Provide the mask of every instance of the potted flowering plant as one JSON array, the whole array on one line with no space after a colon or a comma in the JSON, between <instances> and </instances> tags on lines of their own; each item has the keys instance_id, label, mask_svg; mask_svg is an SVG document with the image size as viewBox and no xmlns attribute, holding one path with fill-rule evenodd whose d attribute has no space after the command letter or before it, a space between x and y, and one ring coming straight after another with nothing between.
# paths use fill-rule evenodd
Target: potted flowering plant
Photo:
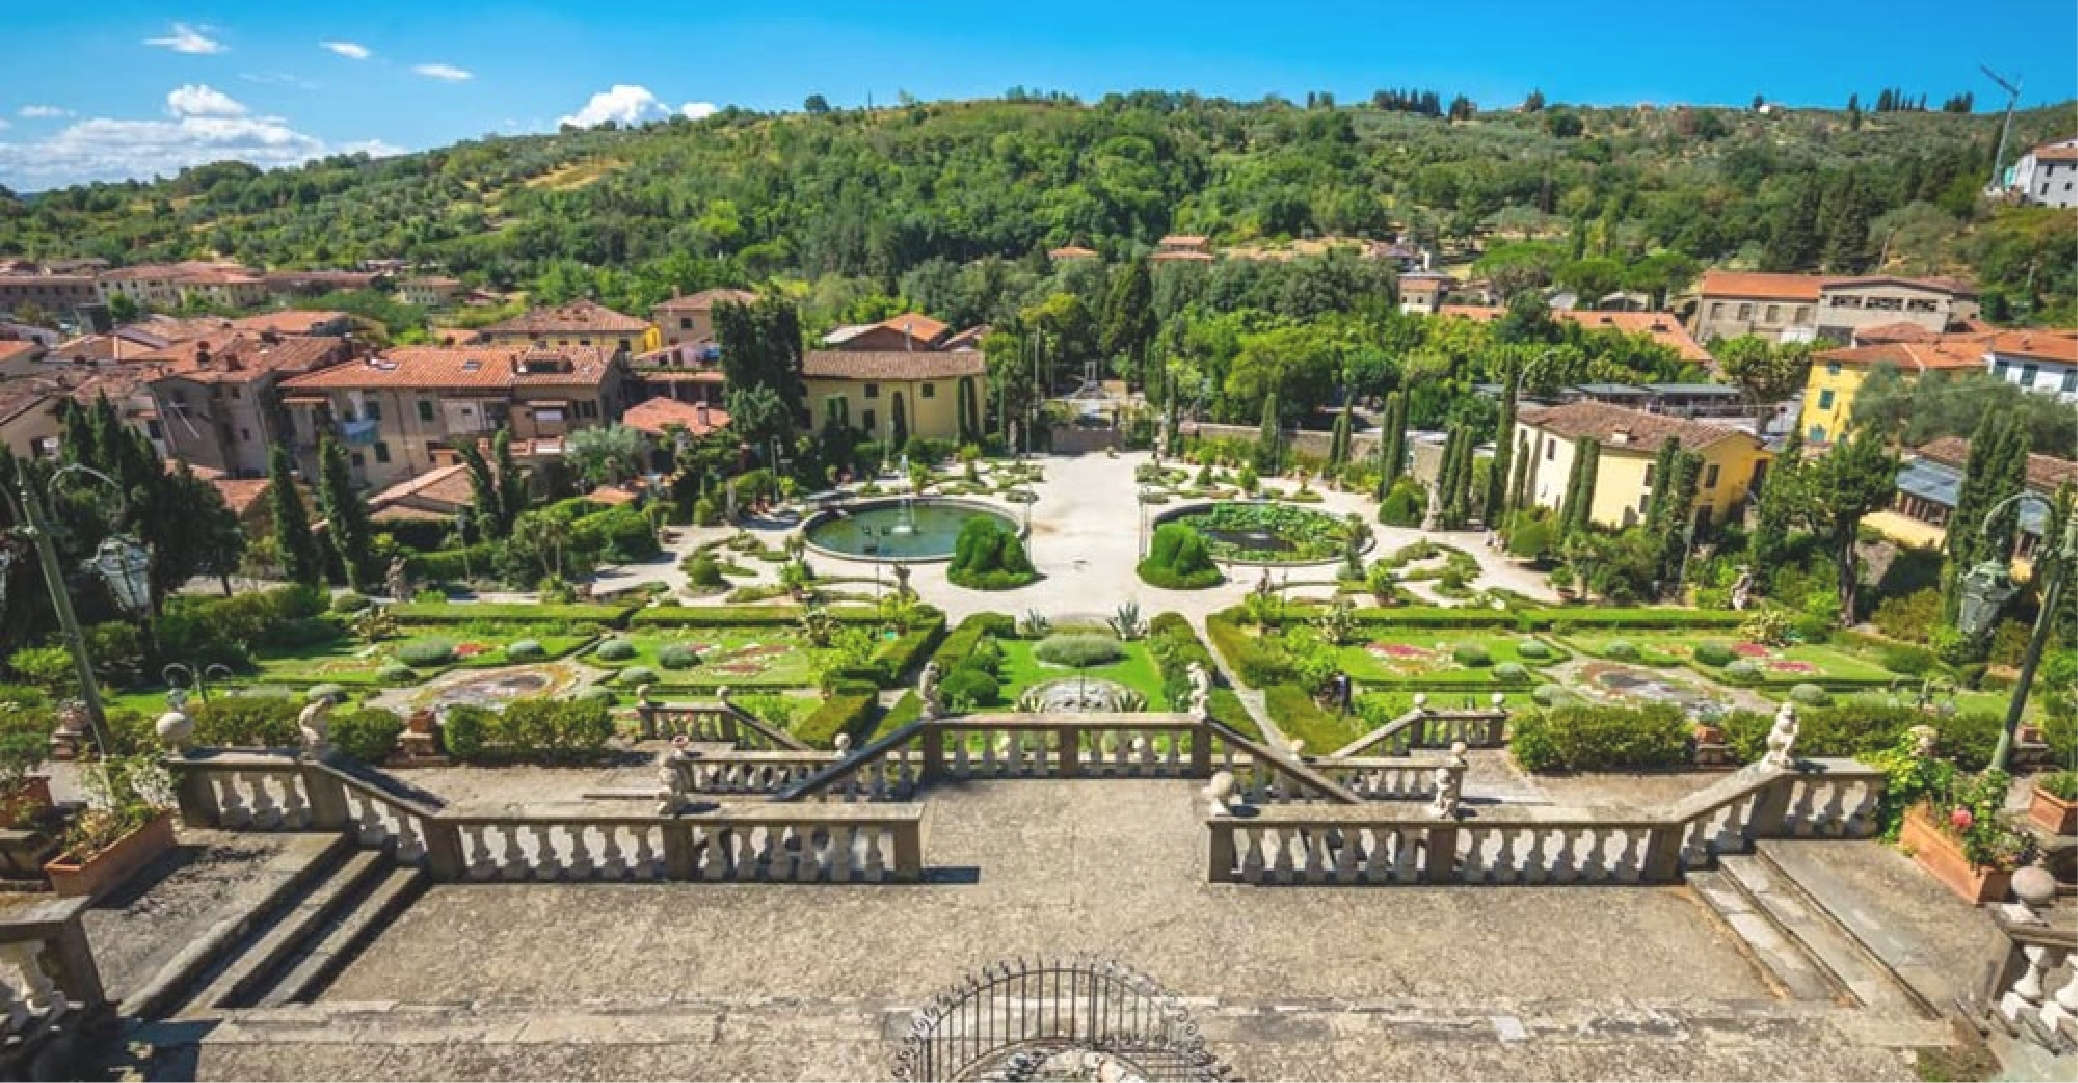
<instances>
[{"instance_id":1,"label":"potted flowering plant","mask_svg":"<svg viewBox=\"0 0 2078 1083\"><path fill-rule=\"evenodd\" d=\"M33 772L44 762L49 741L43 729L35 726L9 726L0 729L0 828L13 828L34 817L52 804L48 777Z\"/></svg>"},{"instance_id":2,"label":"potted flowering plant","mask_svg":"<svg viewBox=\"0 0 2078 1083\"><path fill-rule=\"evenodd\" d=\"M1973 777L1947 773L1943 785L1930 786L1923 800L1906 810L1897 841L1918 863L1959 896L1972 903L1995 902L2005 897L2013 871L2029 858L2033 838L2009 825L2000 814L2011 779L2004 771L1989 770Z\"/></svg>"},{"instance_id":3,"label":"potted flowering plant","mask_svg":"<svg viewBox=\"0 0 2078 1083\"><path fill-rule=\"evenodd\" d=\"M2054 834L2065 836L2078 834L2078 770L2067 769L2051 773L2037 778L2032 789L2029 813L2030 820Z\"/></svg>"},{"instance_id":4,"label":"potted flowering plant","mask_svg":"<svg viewBox=\"0 0 2078 1083\"><path fill-rule=\"evenodd\" d=\"M170 812L158 806L146 792L164 787L155 784L158 766L150 754L113 757L82 774L89 796L88 804L68 830L63 851L43 867L59 897L97 898L174 846Z\"/></svg>"}]
</instances>

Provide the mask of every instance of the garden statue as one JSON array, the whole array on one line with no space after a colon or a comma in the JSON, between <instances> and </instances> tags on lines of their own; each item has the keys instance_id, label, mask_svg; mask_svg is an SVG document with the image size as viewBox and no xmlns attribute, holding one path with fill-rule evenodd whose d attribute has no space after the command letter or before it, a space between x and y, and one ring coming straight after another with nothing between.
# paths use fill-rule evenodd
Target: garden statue
<instances>
[{"instance_id":1,"label":"garden statue","mask_svg":"<svg viewBox=\"0 0 2078 1083\"><path fill-rule=\"evenodd\" d=\"M910 584L911 570L906 564L896 563L892 565L892 573L896 581L897 591L898 596L909 596L911 592Z\"/></svg>"},{"instance_id":2,"label":"garden statue","mask_svg":"<svg viewBox=\"0 0 2078 1083\"><path fill-rule=\"evenodd\" d=\"M1431 482L1425 486L1426 501L1423 519L1420 529L1424 532L1432 532L1440 529L1442 502L1439 488Z\"/></svg>"},{"instance_id":3,"label":"garden statue","mask_svg":"<svg viewBox=\"0 0 2078 1083\"><path fill-rule=\"evenodd\" d=\"M636 691L636 696L639 707L646 709L655 707L656 703L651 694L652 686L646 683L639 686Z\"/></svg>"},{"instance_id":4,"label":"garden statue","mask_svg":"<svg viewBox=\"0 0 2078 1083\"><path fill-rule=\"evenodd\" d=\"M333 705L330 696L319 696L308 703L298 715L298 726L304 752L313 755L322 755L328 748L329 713Z\"/></svg>"},{"instance_id":5,"label":"garden statue","mask_svg":"<svg viewBox=\"0 0 2078 1083\"><path fill-rule=\"evenodd\" d=\"M1778 711L1766 741L1767 751L1760 763L1764 769L1789 770L1794 763L1792 753L1798 730L1795 707L1792 703L1784 702Z\"/></svg>"},{"instance_id":6,"label":"garden statue","mask_svg":"<svg viewBox=\"0 0 2078 1083\"><path fill-rule=\"evenodd\" d=\"M1434 772L1436 795L1429 809L1432 815L1440 819L1455 818L1461 802L1463 780L1469 765L1467 756L1468 746L1461 741L1452 744L1448 760Z\"/></svg>"},{"instance_id":7,"label":"garden statue","mask_svg":"<svg viewBox=\"0 0 2078 1083\"><path fill-rule=\"evenodd\" d=\"M410 598L410 581L403 556L393 558L386 575L386 588L393 600L398 603L408 602Z\"/></svg>"},{"instance_id":8,"label":"garden statue","mask_svg":"<svg viewBox=\"0 0 2078 1083\"><path fill-rule=\"evenodd\" d=\"M1730 600L1731 608L1735 611L1745 611L1752 605L1757 586L1756 578L1750 566L1741 566L1737 579L1731 589Z\"/></svg>"},{"instance_id":9,"label":"garden statue","mask_svg":"<svg viewBox=\"0 0 2078 1083\"><path fill-rule=\"evenodd\" d=\"M672 738L671 749L659 761L659 780L663 784L665 795L659 810L660 814L673 814L680 808L691 788L691 761L695 755L691 747L690 737L682 736Z\"/></svg>"},{"instance_id":10,"label":"garden statue","mask_svg":"<svg viewBox=\"0 0 2078 1083\"><path fill-rule=\"evenodd\" d=\"M1188 673L1190 688L1187 706L1188 713L1199 720L1210 720L1209 700L1212 686L1212 679L1209 671L1203 663L1195 662L1189 666Z\"/></svg>"},{"instance_id":11,"label":"garden statue","mask_svg":"<svg viewBox=\"0 0 2078 1083\"><path fill-rule=\"evenodd\" d=\"M155 729L160 743L169 750L185 750L194 728L193 719L183 710L188 695L184 688L169 689L166 698L170 708L156 720Z\"/></svg>"},{"instance_id":12,"label":"garden statue","mask_svg":"<svg viewBox=\"0 0 2078 1083\"><path fill-rule=\"evenodd\" d=\"M935 720L943 717L943 704L940 686L940 672L936 661L931 661L924 666L919 678L918 687L918 695L921 702L921 717L926 720Z\"/></svg>"}]
</instances>

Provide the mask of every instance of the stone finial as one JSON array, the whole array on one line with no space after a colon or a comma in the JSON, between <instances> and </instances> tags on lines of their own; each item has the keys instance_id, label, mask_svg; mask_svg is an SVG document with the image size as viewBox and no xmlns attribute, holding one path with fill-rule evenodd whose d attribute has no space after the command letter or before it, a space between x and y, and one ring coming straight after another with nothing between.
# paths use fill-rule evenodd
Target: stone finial
<instances>
[{"instance_id":1,"label":"stone finial","mask_svg":"<svg viewBox=\"0 0 2078 1083\"><path fill-rule=\"evenodd\" d=\"M298 724L303 752L312 755L320 755L329 748L329 713L333 704L329 697L321 696L307 704L299 713Z\"/></svg>"},{"instance_id":2,"label":"stone finial","mask_svg":"<svg viewBox=\"0 0 2078 1083\"><path fill-rule=\"evenodd\" d=\"M1302 739L1292 739L1290 742L1290 751L1293 758L1303 760L1305 756L1305 741Z\"/></svg>"},{"instance_id":3,"label":"stone finial","mask_svg":"<svg viewBox=\"0 0 2078 1083\"><path fill-rule=\"evenodd\" d=\"M1794 765L1793 749L1798 733L1795 705L1786 701L1780 706L1766 741L1767 750L1761 762L1763 768L1775 770L1788 770Z\"/></svg>"},{"instance_id":4,"label":"stone finial","mask_svg":"<svg viewBox=\"0 0 2078 1083\"><path fill-rule=\"evenodd\" d=\"M2038 861L2015 871L2010 880L2010 890L2020 903L2039 916L2053 903L2057 890L2056 877Z\"/></svg>"},{"instance_id":5,"label":"stone finial","mask_svg":"<svg viewBox=\"0 0 2078 1083\"><path fill-rule=\"evenodd\" d=\"M1497 692L1491 695L1490 699L1491 705L1495 710L1499 710L1503 709L1506 699L1506 694Z\"/></svg>"},{"instance_id":6,"label":"stone finial","mask_svg":"<svg viewBox=\"0 0 2078 1083\"><path fill-rule=\"evenodd\" d=\"M639 686L636 691L636 696L639 706L647 708L656 706L656 702L652 696L652 685L646 683Z\"/></svg>"},{"instance_id":7,"label":"stone finial","mask_svg":"<svg viewBox=\"0 0 2078 1083\"><path fill-rule=\"evenodd\" d=\"M833 739L833 748L840 758L848 757L852 746L852 740L849 734L839 733Z\"/></svg>"},{"instance_id":8,"label":"stone finial","mask_svg":"<svg viewBox=\"0 0 2078 1083\"><path fill-rule=\"evenodd\" d=\"M1214 773L1200 792L1207 802L1207 814L1216 816L1225 815L1230 812L1230 803L1235 786L1235 779L1231 772L1223 770Z\"/></svg>"},{"instance_id":9,"label":"stone finial","mask_svg":"<svg viewBox=\"0 0 2078 1083\"><path fill-rule=\"evenodd\" d=\"M176 703L156 720L155 729L160 743L169 750L179 751L186 749L194 727L193 719L182 709L180 704Z\"/></svg>"},{"instance_id":10,"label":"stone finial","mask_svg":"<svg viewBox=\"0 0 2078 1083\"><path fill-rule=\"evenodd\" d=\"M925 720L935 720L943 717L944 707L940 682L940 671L938 665L934 660L924 666L919 676L917 692L921 705L921 717Z\"/></svg>"},{"instance_id":11,"label":"stone finial","mask_svg":"<svg viewBox=\"0 0 2078 1083\"><path fill-rule=\"evenodd\" d=\"M1460 741L1452 744L1448 758L1433 774L1437 794L1430 807L1430 814L1439 819L1450 819L1457 815L1461 803L1463 781L1469 766L1466 743Z\"/></svg>"},{"instance_id":12,"label":"stone finial","mask_svg":"<svg viewBox=\"0 0 2078 1083\"><path fill-rule=\"evenodd\" d=\"M1428 700L1426 693L1417 692L1412 697L1412 705L1415 710L1420 711L1426 711Z\"/></svg>"}]
</instances>

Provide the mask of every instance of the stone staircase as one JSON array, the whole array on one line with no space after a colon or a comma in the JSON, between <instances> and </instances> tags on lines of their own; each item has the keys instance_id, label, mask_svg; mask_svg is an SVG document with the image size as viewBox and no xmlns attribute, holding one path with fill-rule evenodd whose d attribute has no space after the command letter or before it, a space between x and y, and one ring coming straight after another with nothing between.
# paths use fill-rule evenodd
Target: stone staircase
<instances>
[{"instance_id":1,"label":"stone staircase","mask_svg":"<svg viewBox=\"0 0 2078 1083\"><path fill-rule=\"evenodd\" d=\"M1932 1017L1939 1013L1880 959L1848 923L1828 909L1769 856L1766 849L1757 847L1752 854L1720 855L1717 869L1691 874L1690 881L1708 904L1742 937L1764 967L1794 1000L1833 999L1888 1015Z\"/></svg>"},{"instance_id":2,"label":"stone staircase","mask_svg":"<svg viewBox=\"0 0 2078 1083\"><path fill-rule=\"evenodd\" d=\"M216 932L169 961L125 999L121 1014L132 1019L202 1019L245 1008L269 1008L311 1000L353 955L422 892L428 880L420 867L400 865L386 849L359 849L350 835L343 834L279 890L219 923Z\"/></svg>"}]
</instances>

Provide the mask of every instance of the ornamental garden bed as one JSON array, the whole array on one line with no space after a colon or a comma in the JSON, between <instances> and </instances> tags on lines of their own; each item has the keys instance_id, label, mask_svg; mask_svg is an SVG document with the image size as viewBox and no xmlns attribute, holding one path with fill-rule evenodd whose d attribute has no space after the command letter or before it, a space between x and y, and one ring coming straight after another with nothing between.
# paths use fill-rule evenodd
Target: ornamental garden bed
<instances>
[{"instance_id":1,"label":"ornamental garden bed","mask_svg":"<svg viewBox=\"0 0 2078 1083\"><path fill-rule=\"evenodd\" d=\"M1777 647L1738 639L1734 634L1656 631L1638 633L1576 630L1562 637L1564 642L1588 656L1632 665L1685 666L1717 682L1738 686L1785 689L1806 683L1834 691L1888 686L1900 676L1879 664L1874 650L1849 644L1797 644Z\"/></svg>"},{"instance_id":2,"label":"ornamental garden bed","mask_svg":"<svg viewBox=\"0 0 2078 1083\"><path fill-rule=\"evenodd\" d=\"M999 671L1001 689L999 710L1014 709L1020 695L1030 688L1043 683L1078 676L1077 669L1043 662L1033 654L1037 642L1028 638L1001 639L996 640L1004 657ZM1171 709L1164 691L1164 683L1144 639L1121 642L1122 657L1116 662L1084 667L1078 674L1089 678L1108 680L1128 687L1146 697L1148 711L1165 711Z\"/></svg>"},{"instance_id":3,"label":"ornamental garden bed","mask_svg":"<svg viewBox=\"0 0 2078 1083\"><path fill-rule=\"evenodd\" d=\"M625 674L642 669L655 676L649 683L661 690L768 689L815 687L820 667L839 654L835 649L812 647L801 634L783 624L773 623L762 626L652 629L604 638L581 658L585 663Z\"/></svg>"},{"instance_id":4,"label":"ornamental garden bed","mask_svg":"<svg viewBox=\"0 0 2078 1083\"><path fill-rule=\"evenodd\" d=\"M1185 524L1205 537L1213 558L1224 561L1277 565L1317 563L1341 558L1348 542L1350 525L1343 517L1312 509L1279 503L1223 502L1208 506L1188 507L1163 515L1157 522Z\"/></svg>"},{"instance_id":5,"label":"ornamental garden bed","mask_svg":"<svg viewBox=\"0 0 2078 1083\"><path fill-rule=\"evenodd\" d=\"M419 634L370 644L351 639L271 653L256 660L258 670L251 683L304 687L320 684L351 686L408 686L455 668L489 668L554 660L567 655L595 638L589 634L533 634L520 630L492 636ZM511 645L531 640L541 651L513 655ZM404 666L411 674L404 677L396 666Z\"/></svg>"},{"instance_id":6,"label":"ornamental garden bed","mask_svg":"<svg viewBox=\"0 0 2078 1083\"><path fill-rule=\"evenodd\" d=\"M1358 642L1338 648L1342 670L1364 686L1440 689L1510 685L1526 687L1535 682L1534 669L1569 659L1570 653L1537 637L1473 631L1412 631L1391 633L1364 628Z\"/></svg>"}]
</instances>

